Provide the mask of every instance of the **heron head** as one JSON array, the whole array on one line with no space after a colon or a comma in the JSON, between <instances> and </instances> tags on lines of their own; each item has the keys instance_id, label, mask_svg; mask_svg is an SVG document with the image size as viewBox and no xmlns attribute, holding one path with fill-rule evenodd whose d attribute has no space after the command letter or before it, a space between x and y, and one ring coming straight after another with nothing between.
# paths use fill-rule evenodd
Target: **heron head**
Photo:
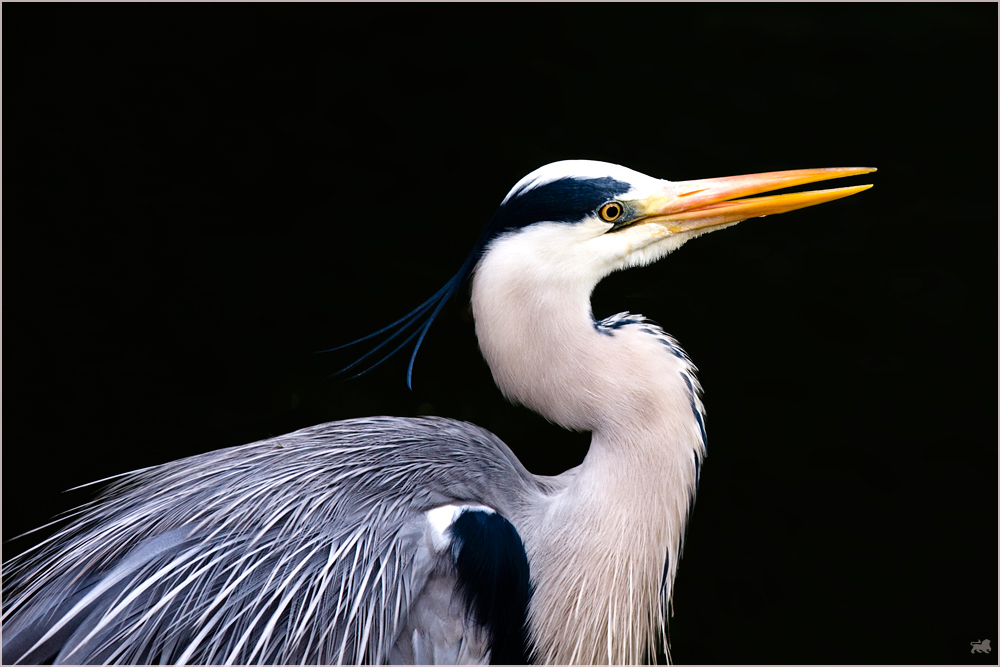
<instances>
[{"instance_id":1,"label":"heron head","mask_svg":"<svg viewBox=\"0 0 1000 667\"><path fill-rule=\"evenodd\" d=\"M782 213L844 197L868 189L869 185L751 198L747 196L818 181L872 172L871 168L808 169L674 182L654 178L618 165L595 161L571 160L548 164L523 177L505 197L476 248L480 258L506 245L513 256L519 254L537 270L552 269L547 278L574 275L593 283L617 269L647 264L661 258L695 236L723 228L749 218Z\"/></svg>"}]
</instances>

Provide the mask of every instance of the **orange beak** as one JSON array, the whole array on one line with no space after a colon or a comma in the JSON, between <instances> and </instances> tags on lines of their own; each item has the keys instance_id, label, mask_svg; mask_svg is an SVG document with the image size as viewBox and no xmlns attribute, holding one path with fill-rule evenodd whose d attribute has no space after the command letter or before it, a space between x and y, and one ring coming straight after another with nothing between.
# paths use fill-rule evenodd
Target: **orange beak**
<instances>
[{"instance_id":1,"label":"orange beak","mask_svg":"<svg viewBox=\"0 0 1000 667\"><path fill-rule=\"evenodd\" d=\"M677 233L744 220L750 218L783 213L853 195L873 186L865 185L743 199L738 198L764 192L825 180L875 172L875 168L856 167L795 170L667 183L662 191L641 202L642 213L636 224L655 223L662 226L670 233Z\"/></svg>"}]
</instances>

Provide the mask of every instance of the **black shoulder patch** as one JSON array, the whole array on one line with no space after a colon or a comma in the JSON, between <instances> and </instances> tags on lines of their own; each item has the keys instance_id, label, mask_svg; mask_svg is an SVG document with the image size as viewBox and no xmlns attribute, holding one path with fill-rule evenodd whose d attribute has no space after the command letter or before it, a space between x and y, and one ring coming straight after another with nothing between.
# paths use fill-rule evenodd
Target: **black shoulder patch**
<instances>
[{"instance_id":1,"label":"black shoulder patch","mask_svg":"<svg viewBox=\"0 0 1000 667\"><path fill-rule=\"evenodd\" d=\"M480 511L465 510L451 526L454 543L459 584L466 604L466 611L488 633L492 664L527 664L531 661L527 643L527 608L531 593L529 566L522 541L513 525L499 514Z\"/></svg>"}]
</instances>

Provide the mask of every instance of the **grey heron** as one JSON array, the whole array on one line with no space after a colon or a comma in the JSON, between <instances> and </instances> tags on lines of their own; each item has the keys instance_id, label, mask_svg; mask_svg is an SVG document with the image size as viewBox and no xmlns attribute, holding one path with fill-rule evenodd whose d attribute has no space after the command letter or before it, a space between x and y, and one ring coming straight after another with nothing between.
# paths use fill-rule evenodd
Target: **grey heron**
<instances>
[{"instance_id":1,"label":"grey heron","mask_svg":"<svg viewBox=\"0 0 1000 667\"><path fill-rule=\"evenodd\" d=\"M771 190L874 171L868 168L813 169L677 182L656 179L620 166L592 161L562 161L525 175L505 197L459 274L422 306L379 333L388 337L371 352L385 358L416 338L414 355L436 314L468 278L479 346L503 395L565 428L592 432L591 446L582 465L552 477L531 475L499 438L473 425L440 418L364 418L323 424L252 444L211 452L118 476L100 499L80 509L69 525L7 565L3 614L3 662L250 663L467 662L638 663L665 647L668 609L685 528L706 450L704 411L694 366L677 341L644 317L624 312L597 322L590 308L590 294L600 280L615 270L650 264L695 237L751 217L781 213L855 194L870 185L747 198Z\"/></svg>"}]
</instances>

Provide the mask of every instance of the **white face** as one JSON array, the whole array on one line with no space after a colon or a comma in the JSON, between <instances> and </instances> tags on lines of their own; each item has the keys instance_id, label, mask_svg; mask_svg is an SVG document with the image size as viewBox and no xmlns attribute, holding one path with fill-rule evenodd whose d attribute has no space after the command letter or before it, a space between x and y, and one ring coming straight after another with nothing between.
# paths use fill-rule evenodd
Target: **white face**
<instances>
[{"instance_id":1,"label":"white face","mask_svg":"<svg viewBox=\"0 0 1000 667\"><path fill-rule=\"evenodd\" d=\"M549 279L569 278L592 286L614 270L649 264L661 258L695 236L727 226L723 225L678 233L660 224L622 224L631 219L644 216L650 200L673 195L670 182L648 176L622 166L595 161L572 160L553 163L540 168L521 179L504 199L501 210L508 209L514 226L494 239L489 252L502 249L509 262L519 255L520 270L549 274ZM605 204L620 204L620 215L609 221L602 218ZM541 199L540 206L532 206L532 199Z\"/></svg>"}]
</instances>

